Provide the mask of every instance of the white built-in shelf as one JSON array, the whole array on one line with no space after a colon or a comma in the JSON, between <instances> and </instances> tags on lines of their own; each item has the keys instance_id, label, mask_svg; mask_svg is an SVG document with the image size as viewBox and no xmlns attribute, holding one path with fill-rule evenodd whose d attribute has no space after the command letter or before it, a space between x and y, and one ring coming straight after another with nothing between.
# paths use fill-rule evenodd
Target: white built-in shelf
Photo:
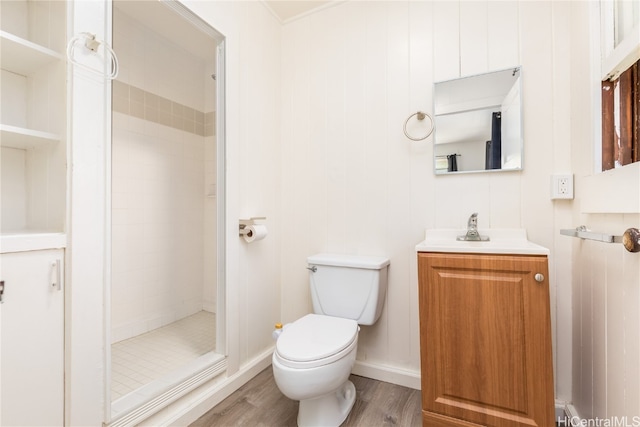
<instances>
[{"instance_id":1,"label":"white built-in shelf","mask_svg":"<svg viewBox=\"0 0 640 427\"><path fill-rule=\"evenodd\" d=\"M32 251L37 250L56 249L65 248L67 244L66 234L62 232L52 232L37 230L18 230L11 232L2 232L0 235L0 253L10 253Z\"/></svg>"},{"instance_id":2,"label":"white built-in shelf","mask_svg":"<svg viewBox=\"0 0 640 427\"><path fill-rule=\"evenodd\" d=\"M48 144L51 144L60 141L60 135L13 126L4 124L0 124L0 146L5 147L23 149L29 149Z\"/></svg>"},{"instance_id":3,"label":"white built-in shelf","mask_svg":"<svg viewBox=\"0 0 640 427\"><path fill-rule=\"evenodd\" d=\"M65 59L63 55L50 49L8 33L0 30L0 61L2 69L21 75L27 76L40 69L49 63Z\"/></svg>"}]
</instances>

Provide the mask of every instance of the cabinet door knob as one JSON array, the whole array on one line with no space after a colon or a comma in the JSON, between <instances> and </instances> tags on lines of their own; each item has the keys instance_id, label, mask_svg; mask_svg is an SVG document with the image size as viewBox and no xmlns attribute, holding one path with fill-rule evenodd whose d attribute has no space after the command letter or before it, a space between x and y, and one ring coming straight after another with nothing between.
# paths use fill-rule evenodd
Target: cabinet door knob
<instances>
[{"instance_id":1,"label":"cabinet door knob","mask_svg":"<svg viewBox=\"0 0 640 427\"><path fill-rule=\"evenodd\" d=\"M543 282L544 280L544 275L540 273L536 273L534 277L534 279L538 282Z\"/></svg>"}]
</instances>

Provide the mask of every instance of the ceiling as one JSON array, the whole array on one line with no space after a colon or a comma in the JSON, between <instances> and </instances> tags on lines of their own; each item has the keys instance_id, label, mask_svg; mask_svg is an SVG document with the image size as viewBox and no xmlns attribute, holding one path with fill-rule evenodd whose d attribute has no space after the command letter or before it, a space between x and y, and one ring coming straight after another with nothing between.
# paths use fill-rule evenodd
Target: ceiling
<instances>
[{"instance_id":1,"label":"ceiling","mask_svg":"<svg viewBox=\"0 0 640 427\"><path fill-rule=\"evenodd\" d=\"M284 22L295 18L296 17L333 2L333 1L302 0L301 0L265 0L265 2L272 11Z\"/></svg>"},{"instance_id":2,"label":"ceiling","mask_svg":"<svg viewBox=\"0 0 640 427\"><path fill-rule=\"evenodd\" d=\"M202 26L197 26L185 19L176 19L177 15L165 2L151 1L140 1L114 0L114 6L125 14L129 15L148 28L178 43L193 54L204 59L211 55L209 51L202 46L210 46L212 42L211 35L202 31ZM282 22L286 22L313 10L337 1L335 0L262 0Z\"/></svg>"},{"instance_id":3,"label":"ceiling","mask_svg":"<svg viewBox=\"0 0 640 427\"><path fill-rule=\"evenodd\" d=\"M147 28L176 43L195 56L205 60L213 58L211 51L217 43L210 34L215 31L211 29L208 34L203 31L203 25L196 26L193 22L182 18L166 2L152 1L141 1L113 0L114 8L128 15Z\"/></svg>"}]
</instances>

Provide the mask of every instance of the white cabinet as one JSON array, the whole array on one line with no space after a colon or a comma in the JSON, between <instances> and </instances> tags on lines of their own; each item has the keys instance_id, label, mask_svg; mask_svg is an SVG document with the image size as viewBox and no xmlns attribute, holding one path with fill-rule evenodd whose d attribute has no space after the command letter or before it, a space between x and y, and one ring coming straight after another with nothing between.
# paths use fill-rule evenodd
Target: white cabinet
<instances>
[{"instance_id":1,"label":"white cabinet","mask_svg":"<svg viewBox=\"0 0 640 427\"><path fill-rule=\"evenodd\" d=\"M2 302L0 306L0 426L60 426L64 425L64 249L56 249L18 253L7 253L0 255L0 279L2 283Z\"/></svg>"},{"instance_id":2,"label":"white cabinet","mask_svg":"<svg viewBox=\"0 0 640 427\"><path fill-rule=\"evenodd\" d=\"M0 426L64 426L64 261L66 241L67 169L67 100L65 48L67 36L67 1L3 0L0 4L0 264L0 277L3 301L0 305Z\"/></svg>"}]
</instances>

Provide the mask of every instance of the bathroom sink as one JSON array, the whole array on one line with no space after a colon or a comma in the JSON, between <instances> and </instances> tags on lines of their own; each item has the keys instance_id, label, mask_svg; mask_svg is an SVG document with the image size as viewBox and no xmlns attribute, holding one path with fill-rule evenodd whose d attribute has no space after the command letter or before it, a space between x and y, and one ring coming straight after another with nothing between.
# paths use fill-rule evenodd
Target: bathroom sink
<instances>
[{"instance_id":1,"label":"bathroom sink","mask_svg":"<svg viewBox=\"0 0 640 427\"><path fill-rule=\"evenodd\" d=\"M549 255L550 251L546 248L531 242L527 239L526 230L522 229L479 229L480 235L485 235L490 237L490 241L462 241L456 240L457 236L464 235L467 230L455 229L427 229L425 235L425 240L416 245L416 252L440 252L463 253L502 254L545 255Z\"/></svg>"}]
</instances>

